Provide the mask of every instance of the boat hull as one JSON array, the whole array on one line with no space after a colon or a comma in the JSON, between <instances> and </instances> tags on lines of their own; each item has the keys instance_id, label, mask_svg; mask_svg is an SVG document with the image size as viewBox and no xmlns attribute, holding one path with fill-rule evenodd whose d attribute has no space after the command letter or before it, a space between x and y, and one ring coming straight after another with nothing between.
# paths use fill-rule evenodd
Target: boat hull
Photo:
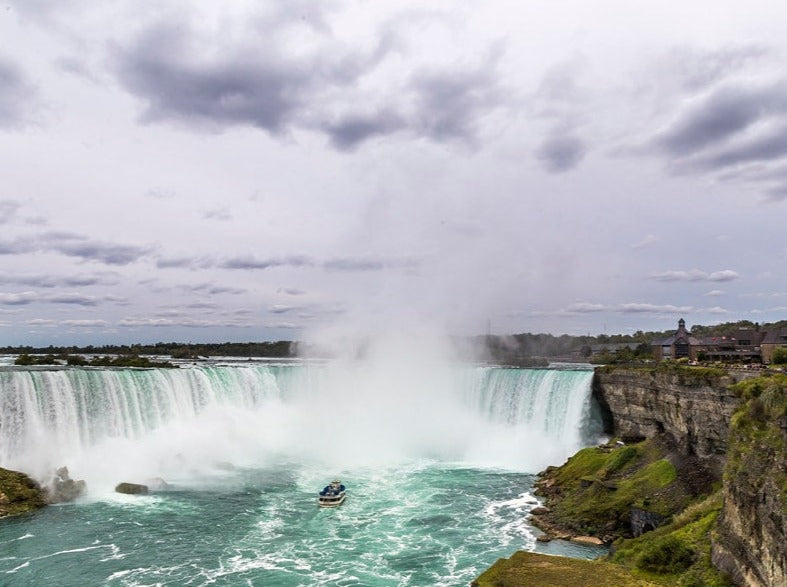
<instances>
[{"instance_id":1,"label":"boat hull","mask_svg":"<svg viewBox=\"0 0 787 587\"><path fill-rule=\"evenodd\" d=\"M318 500L319 507L324 508L331 508L338 507L342 505L346 499L346 494L342 493L342 494L338 496L324 497L321 496Z\"/></svg>"}]
</instances>

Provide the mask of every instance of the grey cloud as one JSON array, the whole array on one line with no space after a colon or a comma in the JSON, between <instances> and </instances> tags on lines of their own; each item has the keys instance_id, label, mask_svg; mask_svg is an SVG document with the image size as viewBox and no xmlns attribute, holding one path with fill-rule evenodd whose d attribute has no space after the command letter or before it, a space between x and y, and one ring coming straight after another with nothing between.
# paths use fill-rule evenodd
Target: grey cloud
<instances>
[{"instance_id":1,"label":"grey cloud","mask_svg":"<svg viewBox=\"0 0 787 587\"><path fill-rule=\"evenodd\" d=\"M0 293L0 304L5 305L28 305L36 302L43 303L73 305L88 307L94 307L107 300L109 296L102 298L71 292L52 294L41 294L31 291L17 293Z\"/></svg>"},{"instance_id":2,"label":"grey cloud","mask_svg":"<svg viewBox=\"0 0 787 587\"><path fill-rule=\"evenodd\" d=\"M302 290L295 288L281 288L276 292L279 293L284 293L288 295L296 296L300 295L304 295L306 292Z\"/></svg>"},{"instance_id":3,"label":"grey cloud","mask_svg":"<svg viewBox=\"0 0 787 587\"><path fill-rule=\"evenodd\" d=\"M13 284L44 288L65 287L81 287L95 285L113 285L118 283L116 274L112 273L106 273L102 274L76 274L72 276L38 275L26 275L22 274L10 275L0 275L0 284Z\"/></svg>"},{"instance_id":4,"label":"grey cloud","mask_svg":"<svg viewBox=\"0 0 787 587\"><path fill-rule=\"evenodd\" d=\"M787 104L784 94L784 88L778 86L766 88L750 88L727 86L714 91L710 96L700 102L676 121L657 141L658 145L672 155L683 156L694 153L707 147L718 143L744 130L763 117L777 109L784 109Z\"/></svg>"},{"instance_id":5,"label":"grey cloud","mask_svg":"<svg viewBox=\"0 0 787 587\"><path fill-rule=\"evenodd\" d=\"M752 45L743 45L724 47L708 51L701 51L691 47L679 47L672 50L668 56L666 67L677 74L684 88L694 91L708 87L752 65L752 63L770 55L770 51L766 46Z\"/></svg>"},{"instance_id":6,"label":"grey cloud","mask_svg":"<svg viewBox=\"0 0 787 587\"><path fill-rule=\"evenodd\" d=\"M60 322L61 325L71 327L85 327L85 328L109 326L109 322L103 320L97 319L93 320L91 319L87 319L81 320L73 319L71 320L64 320Z\"/></svg>"},{"instance_id":7,"label":"grey cloud","mask_svg":"<svg viewBox=\"0 0 787 587\"><path fill-rule=\"evenodd\" d=\"M215 261L209 257L203 256L198 257L159 257L156 262L157 268L185 268L194 270L199 269L204 269L212 267L215 265Z\"/></svg>"},{"instance_id":8,"label":"grey cloud","mask_svg":"<svg viewBox=\"0 0 787 587\"><path fill-rule=\"evenodd\" d=\"M64 304L86 306L90 307L99 305L99 300L93 296L88 296L76 293L66 293L64 294L59 294L43 297L41 299L50 303Z\"/></svg>"},{"instance_id":9,"label":"grey cloud","mask_svg":"<svg viewBox=\"0 0 787 587\"><path fill-rule=\"evenodd\" d=\"M584 156L587 150L585 143L578 137L569 133L565 133L557 131L545 139L536 151L536 156L542 163L547 171L554 173L560 173L568 171L576 167L580 162Z\"/></svg>"},{"instance_id":10,"label":"grey cloud","mask_svg":"<svg viewBox=\"0 0 787 587\"><path fill-rule=\"evenodd\" d=\"M720 173L719 179L754 182L773 200L783 200L787 195L787 179L772 165L787 159L787 140L784 133L787 128L787 81L782 80L769 85L749 86L728 84L711 92L707 97L695 101L695 105L685 113L665 132L656 139L655 144L671 158L672 170L677 173ZM756 163L761 169L748 169Z\"/></svg>"},{"instance_id":11,"label":"grey cloud","mask_svg":"<svg viewBox=\"0 0 787 587\"><path fill-rule=\"evenodd\" d=\"M326 124L323 129L329 136L334 146L341 150L350 150L371 137L388 135L406 127L406 123L401 116L389 110L385 110L369 115L350 114L344 117L337 122Z\"/></svg>"},{"instance_id":12,"label":"grey cloud","mask_svg":"<svg viewBox=\"0 0 787 587\"><path fill-rule=\"evenodd\" d=\"M553 313L560 315L565 315L588 314L602 312L607 312L627 314L645 313L662 314L686 313L695 310L692 306L663 305L648 303L628 303L611 306L595 303L579 302Z\"/></svg>"},{"instance_id":13,"label":"grey cloud","mask_svg":"<svg viewBox=\"0 0 787 587\"><path fill-rule=\"evenodd\" d=\"M64 255L100 262L112 265L126 265L138 260L152 251L152 247L144 247L92 241L83 236L67 232L47 232L35 237L21 238L10 241L0 241L0 255L12 255L44 250L57 252Z\"/></svg>"},{"instance_id":14,"label":"grey cloud","mask_svg":"<svg viewBox=\"0 0 787 587\"><path fill-rule=\"evenodd\" d=\"M403 85L387 88L384 95L365 95L358 81L371 72L400 44L396 30L380 32L378 45L362 51L348 49L332 36L328 27L314 27L311 39L321 45L313 53L296 55L287 48L286 30L296 20L291 9L257 21L253 35L238 34L231 43L201 36L184 24L159 24L146 30L133 44L115 49L116 73L122 85L146 104L142 119L148 122L172 121L196 128L216 130L234 126L252 126L282 137L295 128L305 128L325 133L338 150L351 150L371 137L384 136L404 130L438 142L458 139L472 144L480 118L502 103L502 93L495 69L500 51L494 48L483 62L471 69L425 69L411 76ZM222 50L207 56L204 47L222 46ZM359 114L358 104L371 105ZM342 107L352 103L350 112Z\"/></svg>"},{"instance_id":15,"label":"grey cloud","mask_svg":"<svg viewBox=\"0 0 787 587\"><path fill-rule=\"evenodd\" d=\"M582 302L578 302L570 305L558 313L563 314L580 314L601 312L611 309L607 306L602 304Z\"/></svg>"},{"instance_id":16,"label":"grey cloud","mask_svg":"<svg viewBox=\"0 0 787 587\"><path fill-rule=\"evenodd\" d=\"M179 286L183 289L197 293L206 293L210 295L225 294L223 293L232 294L241 294L246 292L245 289L229 286L221 285L217 285L213 283L199 283L201 284Z\"/></svg>"},{"instance_id":17,"label":"grey cloud","mask_svg":"<svg viewBox=\"0 0 787 587\"><path fill-rule=\"evenodd\" d=\"M695 309L691 306L657 305L658 304L642 303L627 303L619 306L617 311L624 313L650 313L663 314L686 313L690 312Z\"/></svg>"},{"instance_id":18,"label":"grey cloud","mask_svg":"<svg viewBox=\"0 0 787 587\"><path fill-rule=\"evenodd\" d=\"M313 81L311 68L276 60L262 47L247 47L248 55L239 47L217 59L200 61L193 56L197 53L199 40L182 26L169 26L161 25L147 31L133 47L118 51L120 81L133 93L148 102L144 118L150 122L170 119L224 125L252 125L276 134L282 131L306 99L305 94Z\"/></svg>"},{"instance_id":19,"label":"grey cloud","mask_svg":"<svg viewBox=\"0 0 787 587\"><path fill-rule=\"evenodd\" d=\"M27 122L35 96L35 91L33 87L26 79L21 70L8 60L0 57L0 129L4 128L8 129L22 125Z\"/></svg>"},{"instance_id":20,"label":"grey cloud","mask_svg":"<svg viewBox=\"0 0 787 587\"><path fill-rule=\"evenodd\" d=\"M491 53L487 60L474 70L440 71L419 72L414 75L411 81L411 89L416 93L416 131L438 142L455 139L472 142L476 139L476 126L482 116L503 103L503 93L495 74L495 69L498 53Z\"/></svg>"},{"instance_id":21,"label":"grey cloud","mask_svg":"<svg viewBox=\"0 0 787 587\"><path fill-rule=\"evenodd\" d=\"M118 326L131 328L142 327L181 327L194 328L217 327L247 328L253 325L243 320L205 320L183 319L161 318L127 318L119 321Z\"/></svg>"},{"instance_id":22,"label":"grey cloud","mask_svg":"<svg viewBox=\"0 0 787 587\"><path fill-rule=\"evenodd\" d=\"M296 310L301 309L296 306L278 305L274 305L268 310L272 313L279 314L287 313Z\"/></svg>"},{"instance_id":23,"label":"grey cloud","mask_svg":"<svg viewBox=\"0 0 787 587\"><path fill-rule=\"evenodd\" d=\"M12 241L4 240L0 240L0 255L15 255L28 253L36 250L36 245L29 239L21 239L19 238Z\"/></svg>"},{"instance_id":24,"label":"grey cloud","mask_svg":"<svg viewBox=\"0 0 787 587\"><path fill-rule=\"evenodd\" d=\"M770 161L787 156L787 125L782 124L765 134L743 141L739 144L723 149L718 153L701 158L689 163L694 167L712 170L727 167L744 163Z\"/></svg>"},{"instance_id":25,"label":"grey cloud","mask_svg":"<svg viewBox=\"0 0 787 587\"><path fill-rule=\"evenodd\" d=\"M716 282L721 282L732 281L740 277L738 273L728 269L709 273L696 269L691 270L667 271L653 274L649 277L659 281L670 282L682 281L687 282L699 282L703 281Z\"/></svg>"},{"instance_id":26,"label":"grey cloud","mask_svg":"<svg viewBox=\"0 0 787 587\"><path fill-rule=\"evenodd\" d=\"M138 260L151 252L152 248L90 241L72 242L52 243L51 248L56 251L67 256L77 257L86 260L96 261L112 265L127 265Z\"/></svg>"},{"instance_id":27,"label":"grey cloud","mask_svg":"<svg viewBox=\"0 0 787 587\"><path fill-rule=\"evenodd\" d=\"M20 293L0 293L0 304L7 305L26 305L34 302L39 298L34 292L24 292Z\"/></svg>"},{"instance_id":28,"label":"grey cloud","mask_svg":"<svg viewBox=\"0 0 787 587\"><path fill-rule=\"evenodd\" d=\"M200 309L215 310L220 307L217 303L201 302L196 302L198 303L193 303L186 305L186 308L191 309Z\"/></svg>"},{"instance_id":29,"label":"grey cloud","mask_svg":"<svg viewBox=\"0 0 787 587\"><path fill-rule=\"evenodd\" d=\"M315 264L314 260L306 256L293 255L285 257L278 258L258 259L252 256L243 256L230 258L219 264L219 267L226 269L255 270L261 270L283 266L301 267L312 266Z\"/></svg>"},{"instance_id":30,"label":"grey cloud","mask_svg":"<svg viewBox=\"0 0 787 587\"><path fill-rule=\"evenodd\" d=\"M354 272L357 271L378 271L388 269L412 268L418 265L417 261L410 259L354 257L344 257L331 259L324 262L323 266L326 270Z\"/></svg>"},{"instance_id":31,"label":"grey cloud","mask_svg":"<svg viewBox=\"0 0 787 587\"><path fill-rule=\"evenodd\" d=\"M57 325L57 321L50 319L31 319L25 323L31 326L36 326L53 327Z\"/></svg>"}]
</instances>

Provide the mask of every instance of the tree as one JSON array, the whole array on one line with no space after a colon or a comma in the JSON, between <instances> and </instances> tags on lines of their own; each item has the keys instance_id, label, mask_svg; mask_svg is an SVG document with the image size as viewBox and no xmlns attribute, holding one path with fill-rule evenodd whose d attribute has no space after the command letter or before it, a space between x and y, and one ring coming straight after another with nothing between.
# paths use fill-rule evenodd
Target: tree
<instances>
[{"instance_id":1,"label":"tree","mask_svg":"<svg viewBox=\"0 0 787 587\"><path fill-rule=\"evenodd\" d=\"M779 347L774 350L772 361L775 364L787 364L787 347Z\"/></svg>"}]
</instances>

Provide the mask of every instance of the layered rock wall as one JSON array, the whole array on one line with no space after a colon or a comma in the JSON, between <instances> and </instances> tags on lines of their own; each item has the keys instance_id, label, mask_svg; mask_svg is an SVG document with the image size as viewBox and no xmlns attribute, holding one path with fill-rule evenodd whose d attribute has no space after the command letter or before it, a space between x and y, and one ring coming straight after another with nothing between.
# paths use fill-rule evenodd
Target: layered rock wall
<instances>
[{"instance_id":1,"label":"layered rock wall","mask_svg":"<svg viewBox=\"0 0 787 587\"><path fill-rule=\"evenodd\" d=\"M596 369L593 385L593 393L606 414L605 421L607 432L630 440L660 437L672 443L681 455L700 457L720 479L730 429L731 418L741 400L727 387L734 382L730 376L698 371L693 375L690 370L672 372L655 369L625 368L605 369Z\"/></svg>"}]
</instances>

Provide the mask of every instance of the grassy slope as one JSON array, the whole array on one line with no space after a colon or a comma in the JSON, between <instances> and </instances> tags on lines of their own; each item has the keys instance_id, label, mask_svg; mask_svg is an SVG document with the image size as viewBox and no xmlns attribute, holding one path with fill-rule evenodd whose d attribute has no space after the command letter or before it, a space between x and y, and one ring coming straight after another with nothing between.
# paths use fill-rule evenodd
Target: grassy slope
<instances>
[{"instance_id":1,"label":"grassy slope","mask_svg":"<svg viewBox=\"0 0 787 587\"><path fill-rule=\"evenodd\" d=\"M620 566L605 561L590 561L518 551L508 559L500 559L477 579L472 583L473 587L619 587L651 587L657 584L635 577Z\"/></svg>"},{"instance_id":2,"label":"grassy slope","mask_svg":"<svg viewBox=\"0 0 787 587\"><path fill-rule=\"evenodd\" d=\"M582 450L561 467L549 471L543 479L547 495L547 504L551 511L545 516L550 523L577 533L585 533L617 538L609 560L628 569L632 576L660 585L674 585L719 587L731 584L710 565L710 535L721 507L721 491L709 486L710 496L692 496L677 477L675 469L659 446L654 441L645 441L638 444L603 448L595 447ZM662 515L667 519L667 524L636 539L623 538L629 531L629 512L632 505Z\"/></svg>"},{"instance_id":3,"label":"grassy slope","mask_svg":"<svg viewBox=\"0 0 787 587\"><path fill-rule=\"evenodd\" d=\"M611 448L592 447L582 450L569 459L567 463L547 475L552 480L552 488L542 490L547 496L547 506L552 510L546 517L549 522L575 533L586 534L620 536L626 533L630 524L629 511L634 506L665 516L669 516L681 510L692 500L676 479L676 470L654 443L646 441L637 444Z\"/></svg>"}]
</instances>

